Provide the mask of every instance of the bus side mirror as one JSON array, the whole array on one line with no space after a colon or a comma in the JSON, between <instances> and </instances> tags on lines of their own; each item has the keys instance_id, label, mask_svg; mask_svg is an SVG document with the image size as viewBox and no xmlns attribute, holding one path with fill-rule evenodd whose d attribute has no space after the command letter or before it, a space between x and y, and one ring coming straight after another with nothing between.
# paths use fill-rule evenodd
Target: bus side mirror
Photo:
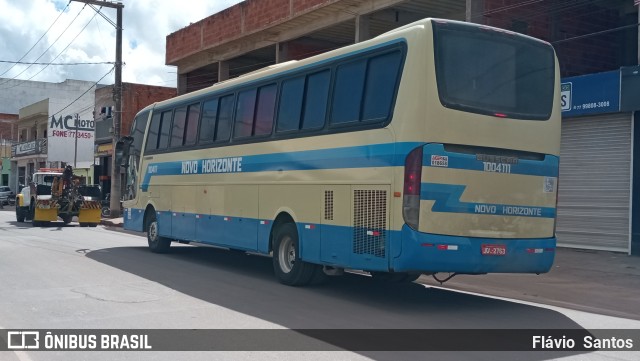
<instances>
[{"instance_id":1,"label":"bus side mirror","mask_svg":"<svg viewBox=\"0 0 640 361\"><path fill-rule=\"evenodd\" d=\"M127 136L120 139L116 144L115 151L114 155L116 164L118 164L122 167L127 168L129 165L129 160L130 146L133 141L132 137Z\"/></svg>"}]
</instances>

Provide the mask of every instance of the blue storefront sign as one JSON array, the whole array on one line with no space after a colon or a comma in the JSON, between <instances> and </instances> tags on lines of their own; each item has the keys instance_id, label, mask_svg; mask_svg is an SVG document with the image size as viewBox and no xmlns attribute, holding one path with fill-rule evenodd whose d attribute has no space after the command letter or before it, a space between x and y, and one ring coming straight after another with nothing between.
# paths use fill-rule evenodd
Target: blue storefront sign
<instances>
[{"instance_id":1,"label":"blue storefront sign","mask_svg":"<svg viewBox=\"0 0 640 361\"><path fill-rule=\"evenodd\" d=\"M603 113L620 112L620 70L606 72L573 77L563 78L561 85L561 98L562 116L567 117Z\"/></svg>"}]
</instances>

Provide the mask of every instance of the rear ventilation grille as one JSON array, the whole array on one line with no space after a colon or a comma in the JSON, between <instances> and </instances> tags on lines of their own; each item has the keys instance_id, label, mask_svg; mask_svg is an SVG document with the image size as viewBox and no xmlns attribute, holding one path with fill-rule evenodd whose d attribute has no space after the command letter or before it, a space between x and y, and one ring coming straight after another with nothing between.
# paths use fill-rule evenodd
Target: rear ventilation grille
<instances>
[{"instance_id":1,"label":"rear ventilation grille","mask_svg":"<svg viewBox=\"0 0 640 361\"><path fill-rule=\"evenodd\" d=\"M334 205L334 198L333 191L328 189L325 193L324 200L325 200L324 205L324 219L332 221L334 218L334 213L333 209Z\"/></svg>"},{"instance_id":2,"label":"rear ventilation grille","mask_svg":"<svg viewBox=\"0 0 640 361\"><path fill-rule=\"evenodd\" d=\"M354 201L353 224L354 229L353 240L353 252L356 254L368 254L377 257L385 258L386 240L386 234L387 192L383 190L354 190L353 196Z\"/></svg>"}]
</instances>

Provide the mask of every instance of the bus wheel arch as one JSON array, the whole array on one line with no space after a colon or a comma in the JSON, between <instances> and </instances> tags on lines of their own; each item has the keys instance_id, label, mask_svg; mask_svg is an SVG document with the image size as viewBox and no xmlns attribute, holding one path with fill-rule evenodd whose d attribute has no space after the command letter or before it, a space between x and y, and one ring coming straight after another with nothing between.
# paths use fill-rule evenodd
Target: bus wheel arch
<instances>
[{"instance_id":1,"label":"bus wheel arch","mask_svg":"<svg viewBox=\"0 0 640 361\"><path fill-rule=\"evenodd\" d=\"M280 212L276 217L271 228L269 239L269 243L268 248L269 253L273 252L274 240L275 233L279 227L286 223L291 223L295 225L295 221L291 215L287 212Z\"/></svg>"},{"instance_id":2,"label":"bus wheel arch","mask_svg":"<svg viewBox=\"0 0 640 361\"><path fill-rule=\"evenodd\" d=\"M148 228L149 224L148 223L152 213L154 216L156 213L155 209L153 205L150 204L146 207L143 219L143 231L146 232Z\"/></svg>"}]
</instances>

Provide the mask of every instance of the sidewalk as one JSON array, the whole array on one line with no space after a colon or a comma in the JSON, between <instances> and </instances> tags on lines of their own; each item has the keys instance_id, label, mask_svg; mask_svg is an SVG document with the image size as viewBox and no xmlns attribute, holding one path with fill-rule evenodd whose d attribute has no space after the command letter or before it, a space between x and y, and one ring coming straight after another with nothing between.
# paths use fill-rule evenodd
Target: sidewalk
<instances>
[{"instance_id":1,"label":"sidewalk","mask_svg":"<svg viewBox=\"0 0 640 361\"><path fill-rule=\"evenodd\" d=\"M123 217L118 217L120 218L105 218L101 219L101 224L106 226L115 227L123 227Z\"/></svg>"},{"instance_id":2,"label":"sidewalk","mask_svg":"<svg viewBox=\"0 0 640 361\"><path fill-rule=\"evenodd\" d=\"M540 275L530 274L492 274L476 276L458 275L441 287L465 291L474 292L585 311L619 317L640 320L640 257L619 253L566 248L557 248L553 267L549 273ZM439 285L432 277L421 276L420 282L432 285Z\"/></svg>"},{"instance_id":3,"label":"sidewalk","mask_svg":"<svg viewBox=\"0 0 640 361\"><path fill-rule=\"evenodd\" d=\"M469 292L474 292L538 303L613 316L640 320L640 257L619 253L566 248L557 248L553 267L549 273L540 275L530 274L493 274L472 276L468 275L458 275L440 287ZM102 219L101 224L111 227L122 227L123 218ZM428 285L441 286L432 277L424 275L417 281Z\"/></svg>"}]
</instances>

